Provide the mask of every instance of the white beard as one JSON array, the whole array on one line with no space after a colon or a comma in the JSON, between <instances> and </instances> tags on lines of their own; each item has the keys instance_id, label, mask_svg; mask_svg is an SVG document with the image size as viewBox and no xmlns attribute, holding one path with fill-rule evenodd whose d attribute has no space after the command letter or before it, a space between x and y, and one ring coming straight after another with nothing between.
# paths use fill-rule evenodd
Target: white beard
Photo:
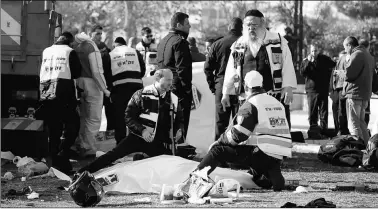
<instances>
[{"instance_id":1,"label":"white beard","mask_svg":"<svg viewBox=\"0 0 378 209\"><path fill-rule=\"evenodd\" d=\"M246 29L243 29L243 37L246 42L248 42L248 45L250 49L253 56L256 57L258 52L260 48L263 44L263 40L257 37L257 34L256 36L252 38L248 30L248 28L244 28Z\"/></svg>"}]
</instances>

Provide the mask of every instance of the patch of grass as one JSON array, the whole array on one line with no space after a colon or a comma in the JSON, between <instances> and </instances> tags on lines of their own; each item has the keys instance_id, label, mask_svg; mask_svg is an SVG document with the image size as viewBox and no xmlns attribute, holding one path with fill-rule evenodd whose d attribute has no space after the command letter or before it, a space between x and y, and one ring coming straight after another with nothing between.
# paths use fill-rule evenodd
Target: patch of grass
<instances>
[{"instance_id":1,"label":"patch of grass","mask_svg":"<svg viewBox=\"0 0 378 209\"><path fill-rule=\"evenodd\" d=\"M113 195L106 195L96 207L139 207L143 208L150 207L167 207L171 208L204 207L208 208L217 207L276 207L280 207L287 202L291 202L303 206L315 199L323 197L328 201L332 201L338 207L365 207L363 208L376 207L378 204L378 173L368 172L361 171L355 168L343 167L338 167L323 163L317 159L316 155L312 154L303 154L295 153L293 158L285 160L282 166L283 173L286 178L291 178L300 179L307 182L308 185L315 189L329 189L297 194L287 190L280 192L274 192L271 190L258 190L244 191L243 196L231 204L215 204L195 205L191 204L181 205L161 205L159 199L159 194L135 194ZM27 180L25 183L20 181L21 175L16 178L6 183L2 183L1 192L2 199L1 204L2 208L15 207L39 207L45 208L50 207L78 207L72 200L67 192L58 189L59 186L67 186L68 183L54 178L37 179ZM362 183L370 187L372 192L361 192L331 191L329 190L335 188L336 184L341 182L346 183ZM29 200L24 196L16 197L12 198L5 195L9 189L22 190L25 186L30 186L35 191L40 194L40 198L35 200ZM2 175L7 171L12 171L13 174L17 174L15 165L6 165L2 167ZM74 168L76 169L88 163L88 159L74 164ZM139 199L149 197L152 201L142 203L134 200Z\"/></svg>"}]
</instances>

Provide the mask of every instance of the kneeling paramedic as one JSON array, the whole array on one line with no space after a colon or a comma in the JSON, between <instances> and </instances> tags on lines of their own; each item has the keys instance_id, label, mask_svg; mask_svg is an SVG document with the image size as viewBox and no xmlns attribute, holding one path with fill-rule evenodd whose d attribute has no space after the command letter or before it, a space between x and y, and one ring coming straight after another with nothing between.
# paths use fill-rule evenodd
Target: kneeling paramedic
<instances>
[{"instance_id":1,"label":"kneeling paramedic","mask_svg":"<svg viewBox=\"0 0 378 209\"><path fill-rule=\"evenodd\" d=\"M138 90L143 88L142 79L145 72L145 68L142 55L136 50L127 46L126 45L126 41L121 37L117 37L114 42L115 48L110 52L112 79L113 88L112 89L110 98L114 105L115 111L115 139L118 145L126 136L125 111L128 103L133 94Z\"/></svg>"},{"instance_id":2,"label":"kneeling paramedic","mask_svg":"<svg viewBox=\"0 0 378 209\"><path fill-rule=\"evenodd\" d=\"M171 153L169 146L172 142L172 139L178 141L182 136L182 131L184 126L181 108L178 104L178 97L170 91L172 84L173 77L172 72L168 69L160 69L155 72L155 83L145 87L134 93L127 106L125 120L130 132L114 149L101 156L87 166L79 169L78 173L86 171L93 173L107 166L118 159L135 152L142 152L151 157ZM173 134L175 134L175 138L173 139ZM173 145L172 149L176 149Z\"/></svg>"},{"instance_id":3,"label":"kneeling paramedic","mask_svg":"<svg viewBox=\"0 0 378 209\"><path fill-rule=\"evenodd\" d=\"M72 167L69 161L68 155L70 147L74 144L75 140L78 135L80 127L80 120L77 110L76 112L77 102L75 83L74 79L79 78L81 71L81 64L77 53L69 45L73 42L74 38L72 34L68 32L63 32L55 44L45 49L42 56L42 63L40 71L40 100L42 105L38 114L45 121L49 134L49 152L52 159L52 166L64 172L70 172ZM64 140L60 140L64 130Z\"/></svg>"},{"instance_id":4,"label":"kneeling paramedic","mask_svg":"<svg viewBox=\"0 0 378 209\"><path fill-rule=\"evenodd\" d=\"M210 165L209 175L219 164L229 162L239 163L250 166L250 172L253 176L252 180L260 187L268 189L272 187L274 191L281 191L284 187L285 181L280 168L280 164L284 157L291 157L292 142L284 107L281 102L266 93L262 88L263 78L257 71L249 71L245 77L245 87L247 99L240 108L236 116L237 124L229 127L220 137L217 141L212 144L208 153L198 166L196 170L201 170Z\"/></svg>"}]
</instances>

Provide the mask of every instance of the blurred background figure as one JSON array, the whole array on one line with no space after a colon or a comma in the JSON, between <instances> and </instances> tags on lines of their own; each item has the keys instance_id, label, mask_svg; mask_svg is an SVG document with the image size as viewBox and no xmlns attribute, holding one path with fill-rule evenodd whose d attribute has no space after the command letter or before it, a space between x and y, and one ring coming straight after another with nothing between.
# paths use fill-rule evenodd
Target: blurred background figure
<instances>
[{"instance_id":1,"label":"blurred background figure","mask_svg":"<svg viewBox=\"0 0 378 209\"><path fill-rule=\"evenodd\" d=\"M205 55L208 56L211 46L214 42L215 41L214 38L207 38L205 41Z\"/></svg>"},{"instance_id":2,"label":"blurred background figure","mask_svg":"<svg viewBox=\"0 0 378 209\"><path fill-rule=\"evenodd\" d=\"M204 54L200 53L198 48L197 45L196 39L193 37L189 37L188 39L189 47L192 57L192 62L202 62L206 60L206 56Z\"/></svg>"},{"instance_id":3,"label":"blurred background figure","mask_svg":"<svg viewBox=\"0 0 378 209\"><path fill-rule=\"evenodd\" d=\"M154 38L152 34L152 30L148 27L144 27L141 31L142 39L136 46L136 50L137 50L142 54L144 63L145 63L146 73L141 76L149 76L153 74L157 69L158 68L157 61L157 46L154 42Z\"/></svg>"},{"instance_id":4,"label":"blurred background figure","mask_svg":"<svg viewBox=\"0 0 378 209\"><path fill-rule=\"evenodd\" d=\"M133 48L135 48L137 43L137 39L134 37L130 37L128 40L128 44L127 42L128 47Z\"/></svg>"},{"instance_id":5,"label":"blurred background figure","mask_svg":"<svg viewBox=\"0 0 378 209\"><path fill-rule=\"evenodd\" d=\"M103 29L102 26L98 25L94 25L92 28L91 33L91 38L96 44L96 45L100 51L103 65L104 75L109 92L110 91L112 91L112 75L110 67L110 56L109 54L111 50L110 50L102 40ZM108 97L104 96L103 103L104 108L105 110L105 114L107 121L107 126L105 136L108 140L109 139L114 137L115 122L114 107L110 100L110 97Z\"/></svg>"},{"instance_id":6,"label":"blurred background figure","mask_svg":"<svg viewBox=\"0 0 378 209\"><path fill-rule=\"evenodd\" d=\"M335 60L337 63L332 73L330 81L330 97L332 100L332 108L335 128L335 132L339 135L345 135L349 134L347 118L346 113L346 101L343 95L343 88L345 77L345 66L346 52L344 51L340 51L338 59Z\"/></svg>"},{"instance_id":7,"label":"blurred background figure","mask_svg":"<svg viewBox=\"0 0 378 209\"><path fill-rule=\"evenodd\" d=\"M308 117L310 128L309 126L308 134L309 138L313 138L318 139L322 138L327 133L328 127L328 106L329 84L330 80L332 71L336 64L331 58L325 55L319 50L319 46L315 43L310 45L310 52L306 58L302 62L300 70L301 75L305 78L305 88L307 96L308 106ZM321 121L319 126L318 121Z\"/></svg>"},{"instance_id":8,"label":"blurred background figure","mask_svg":"<svg viewBox=\"0 0 378 209\"><path fill-rule=\"evenodd\" d=\"M127 46L125 40L121 37L117 37L114 42L115 48L110 52L111 64L110 69L111 67L112 74L113 88L111 92L111 100L113 103L114 110L115 115L114 119L115 127L115 140L118 145L126 136L126 130L125 113L127 105L130 99L134 93L138 90L143 88L142 79L145 72L145 67L142 56L137 50Z\"/></svg>"}]
</instances>

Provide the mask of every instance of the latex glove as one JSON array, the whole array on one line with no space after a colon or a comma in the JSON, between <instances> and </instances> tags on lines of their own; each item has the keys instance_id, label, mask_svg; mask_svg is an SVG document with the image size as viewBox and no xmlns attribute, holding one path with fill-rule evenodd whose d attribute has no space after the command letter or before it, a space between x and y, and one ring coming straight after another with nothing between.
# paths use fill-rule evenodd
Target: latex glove
<instances>
[{"instance_id":1,"label":"latex glove","mask_svg":"<svg viewBox=\"0 0 378 209\"><path fill-rule=\"evenodd\" d=\"M175 141L176 141L182 137L182 131L180 128L176 133Z\"/></svg>"},{"instance_id":2,"label":"latex glove","mask_svg":"<svg viewBox=\"0 0 378 209\"><path fill-rule=\"evenodd\" d=\"M281 91L281 99L280 97L281 101L284 97L284 103L287 105L291 104L293 101L293 96L292 87L284 87Z\"/></svg>"},{"instance_id":3,"label":"latex glove","mask_svg":"<svg viewBox=\"0 0 378 209\"><path fill-rule=\"evenodd\" d=\"M145 141L150 143L151 142L153 141L153 132L152 134L149 130L145 129L144 129L142 133L142 136Z\"/></svg>"},{"instance_id":4,"label":"latex glove","mask_svg":"<svg viewBox=\"0 0 378 209\"><path fill-rule=\"evenodd\" d=\"M104 93L106 97L110 97L111 92L109 90L105 90Z\"/></svg>"},{"instance_id":5,"label":"latex glove","mask_svg":"<svg viewBox=\"0 0 378 209\"><path fill-rule=\"evenodd\" d=\"M226 111L226 108L229 107L230 107L230 100L229 95L223 95L221 101L222 107L223 105L223 110Z\"/></svg>"}]
</instances>

